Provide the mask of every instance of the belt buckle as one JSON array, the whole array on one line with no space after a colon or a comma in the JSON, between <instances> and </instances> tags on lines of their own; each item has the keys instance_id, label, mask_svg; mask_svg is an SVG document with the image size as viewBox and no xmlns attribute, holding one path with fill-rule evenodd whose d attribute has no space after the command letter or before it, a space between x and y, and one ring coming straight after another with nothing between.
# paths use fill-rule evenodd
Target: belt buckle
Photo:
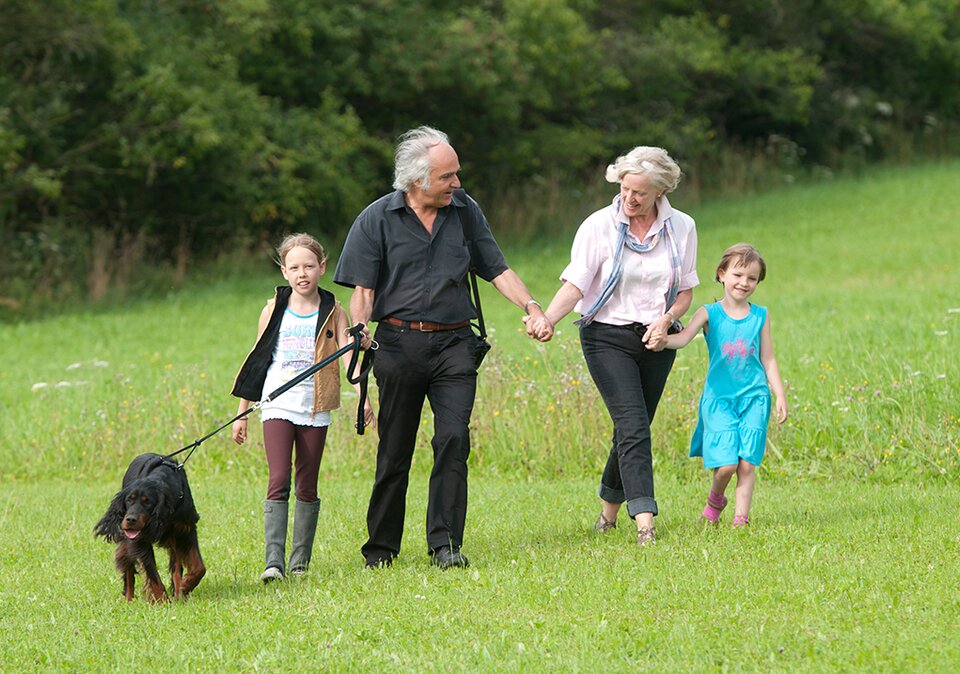
<instances>
[{"instance_id":1,"label":"belt buckle","mask_svg":"<svg viewBox=\"0 0 960 674\"><path fill-rule=\"evenodd\" d=\"M419 323L419 331L421 332L425 332L430 333L428 332L433 332L434 330L425 329L424 326L424 321L420 320L422 321L417 322Z\"/></svg>"}]
</instances>

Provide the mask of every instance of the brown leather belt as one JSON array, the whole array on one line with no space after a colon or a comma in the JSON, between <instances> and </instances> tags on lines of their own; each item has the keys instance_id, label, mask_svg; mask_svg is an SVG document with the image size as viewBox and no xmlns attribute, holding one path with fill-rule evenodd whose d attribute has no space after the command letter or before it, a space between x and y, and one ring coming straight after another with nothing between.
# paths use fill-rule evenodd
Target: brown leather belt
<instances>
[{"instance_id":1,"label":"brown leather belt","mask_svg":"<svg viewBox=\"0 0 960 674\"><path fill-rule=\"evenodd\" d=\"M402 329L406 329L423 332L448 331L464 327L470 325L468 320L453 324L445 324L423 321L407 321L392 317L384 317L381 322L398 327Z\"/></svg>"}]
</instances>

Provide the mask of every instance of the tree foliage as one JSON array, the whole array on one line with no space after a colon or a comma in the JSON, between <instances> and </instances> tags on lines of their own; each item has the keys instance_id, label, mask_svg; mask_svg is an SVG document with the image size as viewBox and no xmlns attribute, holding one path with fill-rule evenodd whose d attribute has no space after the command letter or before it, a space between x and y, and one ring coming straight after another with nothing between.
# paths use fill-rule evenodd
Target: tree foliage
<instances>
[{"instance_id":1,"label":"tree foliage","mask_svg":"<svg viewBox=\"0 0 960 674\"><path fill-rule=\"evenodd\" d=\"M25 298L43 275L48 291L80 297L133 281L137 264L173 269L181 279L196 260L300 228L335 242L364 203L389 188L392 144L398 132L426 122L451 134L473 191L489 193L540 176L573 182L635 144L660 144L680 158L688 175L705 187L725 179L709 169L730 155L762 156L795 169L906 156L926 148L943 149L956 135L960 106L960 4L955 0L484 0L472 3L372 0L0 0L0 284L0 304Z\"/></svg>"}]
</instances>

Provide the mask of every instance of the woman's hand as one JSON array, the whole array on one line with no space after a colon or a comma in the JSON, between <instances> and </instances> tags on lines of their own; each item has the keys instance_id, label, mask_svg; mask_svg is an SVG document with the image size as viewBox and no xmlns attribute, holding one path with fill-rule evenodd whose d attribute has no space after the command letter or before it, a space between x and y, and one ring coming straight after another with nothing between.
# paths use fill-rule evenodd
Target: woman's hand
<instances>
[{"instance_id":1,"label":"woman's hand","mask_svg":"<svg viewBox=\"0 0 960 674\"><path fill-rule=\"evenodd\" d=\"M525 324L528 337L535 338L542 342L547 342L552 338L554 331L553 326L542 312L537 316L524 316L522 320Z\"/></svg>"},{"instance_id":2,"label":"woman's hand","mask_svg":"<svg viewBox=\"0 0 960 674\"><path fill-rule=\"evenodd\" d=\"M661 351L665 348L667 335L673 321L670 316L665 315L660 319L650 324L643 336L642 340L645 344L647 349L653 351Z\"/></svg>"}]
</instances>

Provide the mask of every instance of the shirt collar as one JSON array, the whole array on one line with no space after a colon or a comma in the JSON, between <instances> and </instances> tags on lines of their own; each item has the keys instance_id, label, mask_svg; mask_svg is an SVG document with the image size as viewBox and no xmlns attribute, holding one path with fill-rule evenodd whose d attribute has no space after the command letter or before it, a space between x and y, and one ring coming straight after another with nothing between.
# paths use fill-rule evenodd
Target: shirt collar
<instances>
[{"instance_id":1,"label":"shirt collar","mask_svg":"<svg viewBox=\"0 0 960 674\"><path fill-rule=\"evenodd\" d=\"M403 190L398 189L391 193L388 197L386 206L386 210L401 210L406 208Z\"/></svg>"},{"instance_id":2,"label":"shirt collar","mask_svg":"<svg viewBox=\"0 0 960 674\"><path fill-rule=\"evenodd\" d=\"M647 238L657 233L663 228L665 221L671 217L673 213L672 207L665 194L657 199L656 204L658 213L657 218L651 226L647 234ZM614 218L615 225L621 222L628 222L629 220L623 213L622 208L619 208ZM619 194L613 198L612 204L616 204L619 197Z\"/></svg>"},{"instance_id":3,"label":"shirt collar","mask_svg":"<svg viewBox=\"0 0 960 674\"><path fill-rule=\"evenodd\" d=\"M407 207L403 190L398 189L391 193L388 197L386 206L386 210L402 210ZM451 205L460 208L466 207L465 193L461 188L453 192Z\"/></svg>"}]
</instances>

